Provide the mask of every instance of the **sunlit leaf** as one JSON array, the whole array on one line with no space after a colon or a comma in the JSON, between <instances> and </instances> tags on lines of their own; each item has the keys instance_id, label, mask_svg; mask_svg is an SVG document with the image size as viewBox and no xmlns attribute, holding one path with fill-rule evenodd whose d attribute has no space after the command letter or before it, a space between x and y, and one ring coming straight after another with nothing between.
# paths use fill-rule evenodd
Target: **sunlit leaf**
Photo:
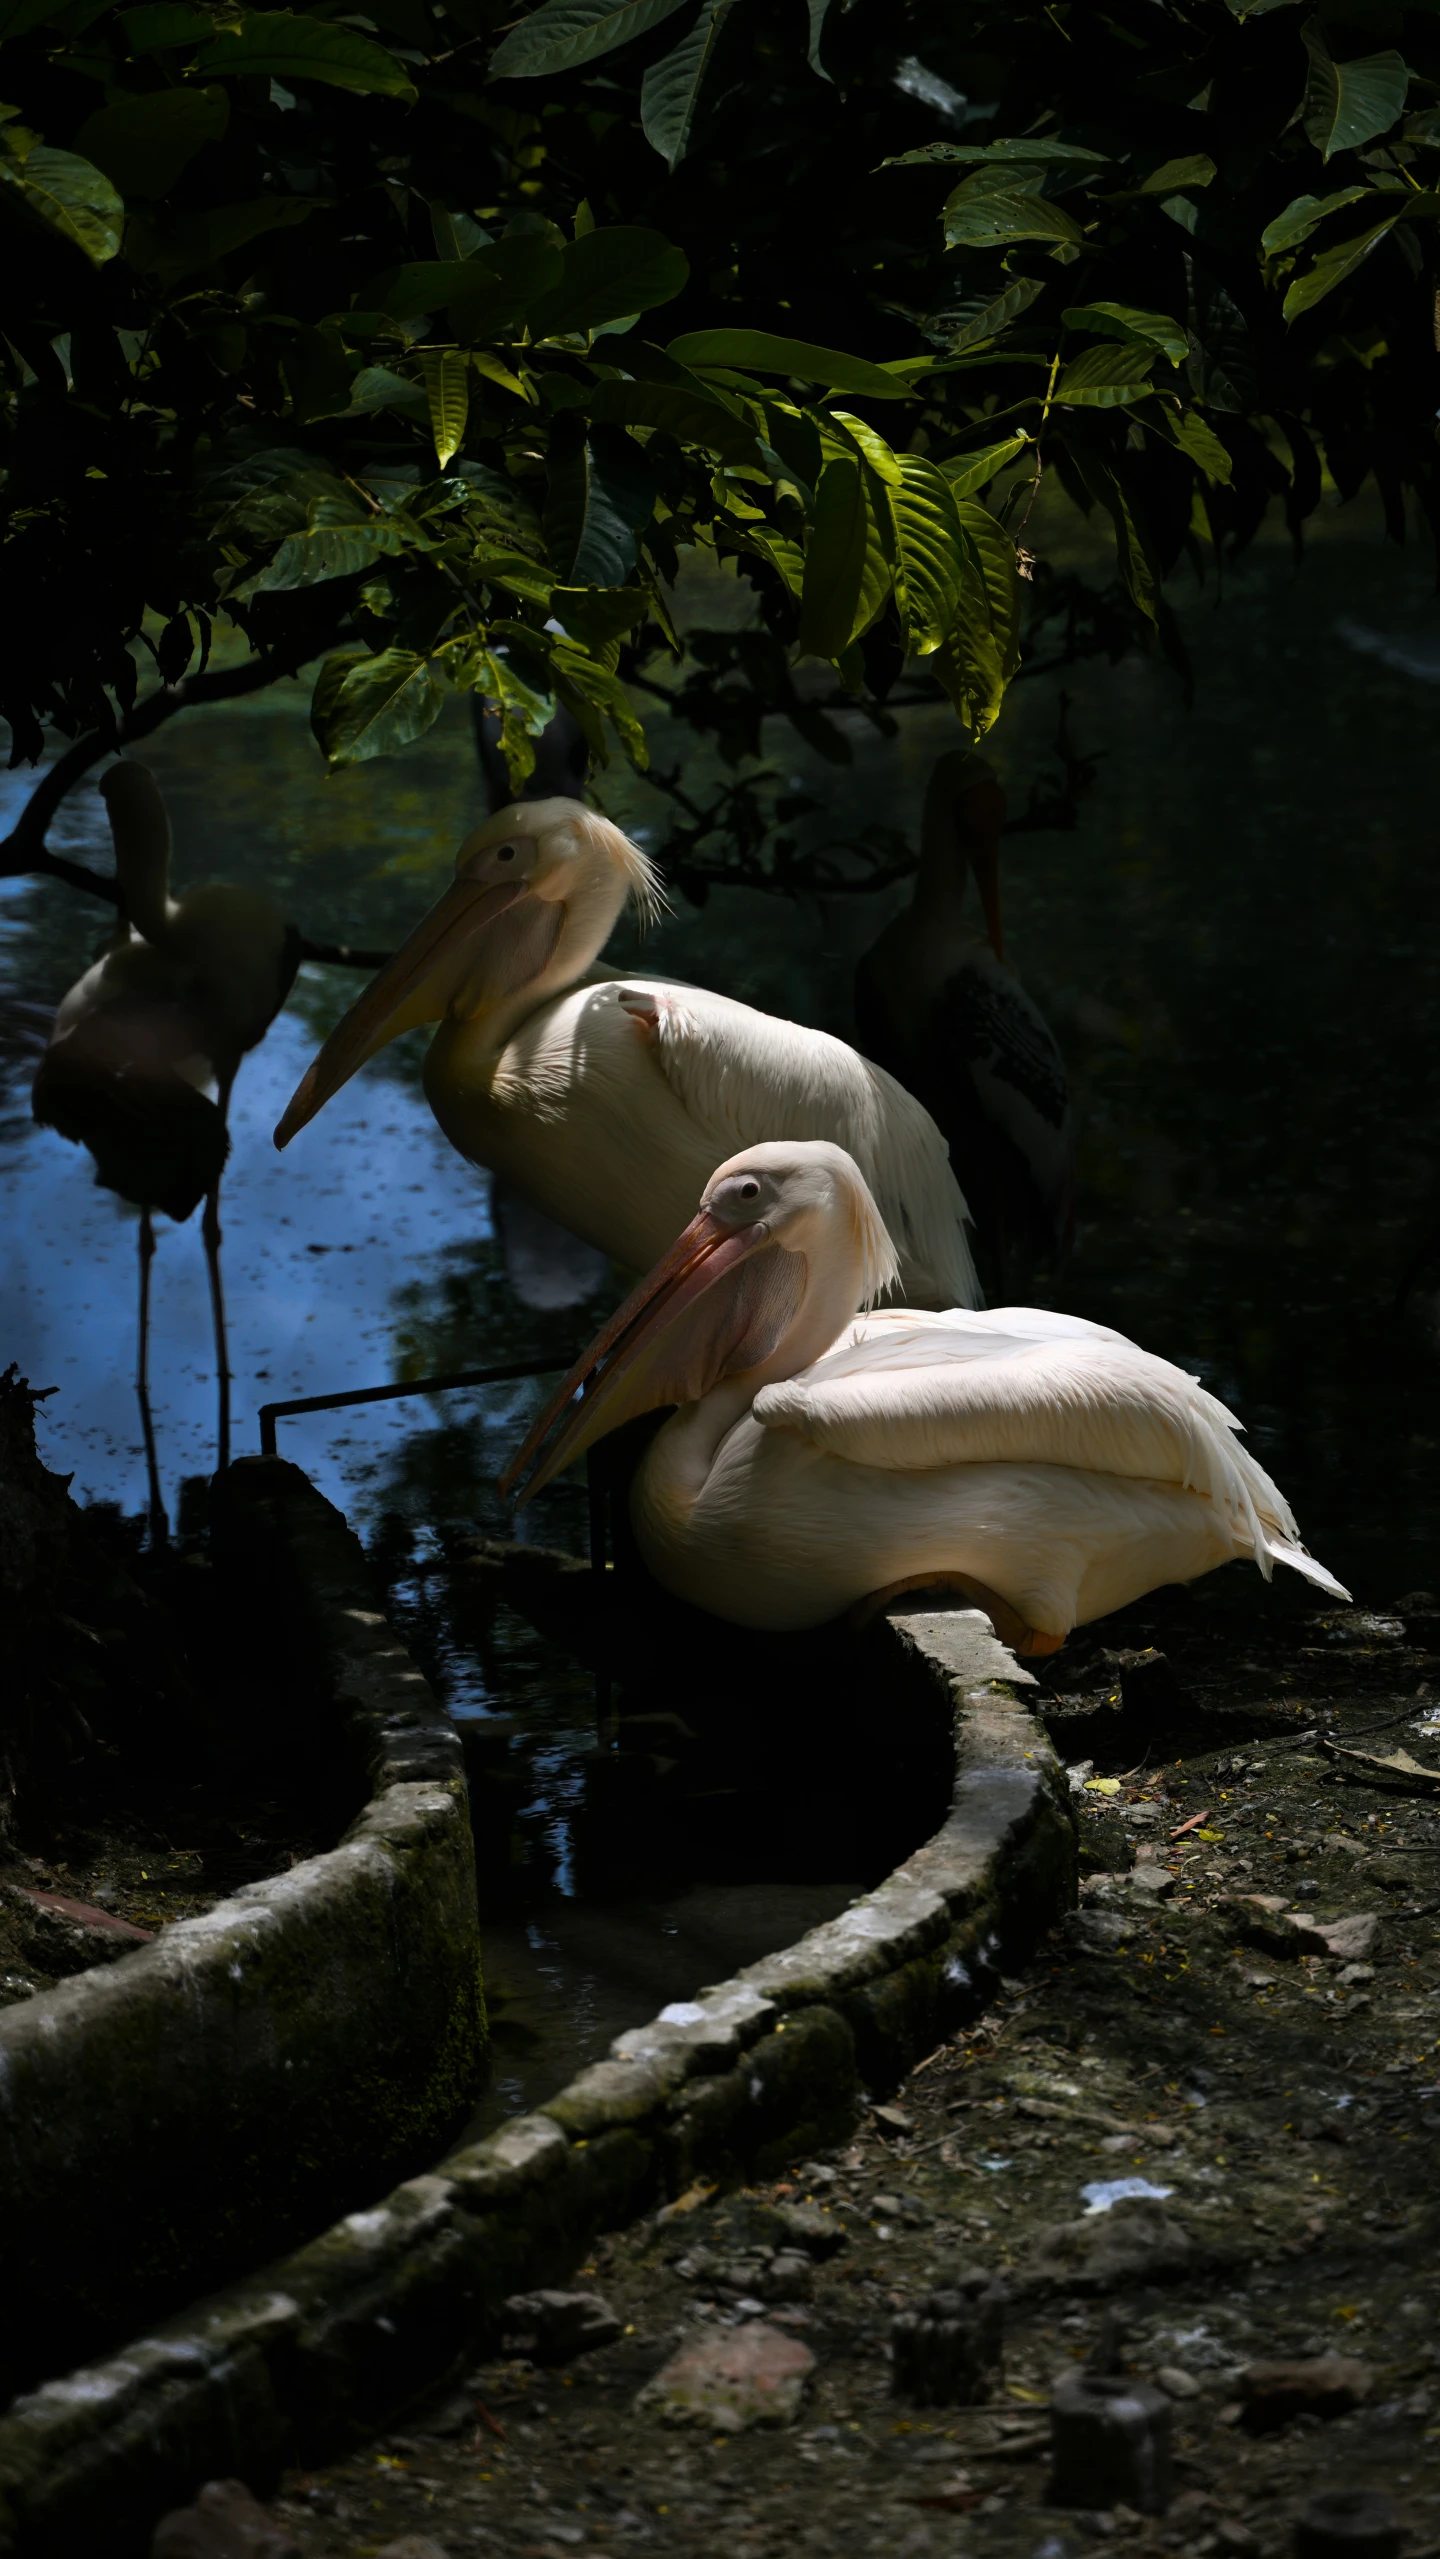
<instances>
[{"instance_id":1,"label":"sunlit leaf","mask_svg":"<svg viewBox=\"0 0 1440 2559\"><path fill-rule=\"evenodd\" d=\"M1140 182L1138 193L1163 195L1189 187L1205 188L1213 181L1217 173L1216 163L1207 154L1197 153L1170 159L1162 163Z\"/></svg>"},{"instance_id":2,"label":"sunlit leaf","mask_svg":"<svg viewBox=\"0 0 1440 2559\"><path fill-rule=\"evenodd\" d=\"M238 26L218 33L197 58L203 72L232 75L266 75L287 83L294 78L311 79L356 92L378 93L413 102L416 92L408 70L395 56L355 30L333 21L276 10L248 14Z\"/></svg>"},{"instance_id":3,"label":"sunlit leaf","mask_svg":"<svg viewBox=\"0 0 1440 2559\"><path fill-rule=\"evenodd\" d=\"M1160 348L1174 365L1183 364L1189 353L1189 342L1184 328L1169 315L1109 301L1071 307L1062 314L1065 325L1124 342L1139 342Z\"/></svg>"},{"instance_id":4,"label":"sunlit leaf","mask_svg":"<svg viewBox=\"0 0 1440 2559\"><path fill-rule=\"evenodd\" d=\"M388 519L375 518L338 525L322 525L288 536L272 560L231 589L227 601L243 601L257 594L287 592L368 570L380 556L398 556L414 542L413 528L403 527Z\"/></svg>"},{"instance_id":5,"label":"sunlit leaf","mask_svg":"<svg viewBox=\"0 0 1440 2559\"><path fill-rule=\"evenodd\" d=\"M895 399L910 396L907 385L866 359L757 329L718 328L692 332L671 342L666 351L676 361L693 369L732 369L790 376L860 396Z\"/></svg>"},{"instance_id":6,"label":"sunlit leaf","mask_svg":"<svg viewBox=\"0 0 1440 2559\"><path fill-rule=\"evenodd\" d=\"M1167 430L1177 445L1213 480L1223 485L1229 485L1232 478L1231 457L1216 432L1198 411L1192 408L1176 414L1167 410L1159 413L1164 417Z\"/></svg>"},{"instance_id":7,"label":"sunlit leaf","mask_svg":"<svg viewBox=\"0 0 1440 2559\"><path fill-rule=\"evenodd\" d=\"M79 248L94 265L106 264L120 250L125 206L109 178L86 158L39 143L30 149L23 163L0 158L0 183L47 227Z\"/></svg>"},{"instance_id":8,"label":"sunlit leaf","mask_svg":"<svg viewBox=\"0 0 1440 2559\"><path fill-rule=\"evenodd\" d=\"M1403 112L1410 74L1402 55L1391 50L1337 64L1331 57L1317 18L1311 18L1300 30L1310 61L1302 114L1305 132L1327 161L1339 150L1357 147L1387 131Z\"/></svg>"},{"instance_id":9,"label":"sunlit leaf","mask_svg":"<svg viewBox=\"0 0 1440 2559\"><path fill-rule=\"evenodd\" d=\"M947 352L954 356L969 347L983 344L1000 335L1011 320L1021 315L1043 293L1044 285L1035 278L1022 277L1016 279L999 295L978 297L929 322L926 328L936 331L948 319L954 319L954 334L948 339Z\"/></svg>"},{"instance_id":10,"label":"sunlit leaf","mask_svg":"<svg viewBox=\"0 0 1440 2559\"><path fill-rule=\"evenodd\" d=\"M223 88L210 87L156 91L119 100L96 111L80 126L75 143L127 199L166 195L184 168L207 142L221 138L229 121L229 100Z\"/></svg>"},{"instance_id":11,"label":"sunlit leaf","mask_svg":"<svg viewBox=\"0 0 1440 2559\"><path fill-rule=\"evenodd\" d=\"M809 34L807 57L809 67L828 82L832 76L825 70L821 56L820 49L824 26L831 0L808 0Z\"/></svg>"},{"instance_id":12,"label":"sunlit leaf","mask_svg":"<svg viewBox=\"0 0 1440 2559\"><path fill-rule=\"evenodd\" d=\"M1018 188L1013 192L970 193L968 180L946 203L943 213L945 239L949 246L989 247L1033 239L1079 244L1084 236L1082 229L1058 204Z\"/></svg>"},{"instance_id":13,"label":"sunlit leaf","mask_svg":"<svg viewBox=\"0 0 1440 2559\"><path fill-rule=\"evenodd\" d=\"M685 0L547 0L507 34L491 59L490 76L495 79L545 77L594 59L644 33L675 13Z\"/></svg>"},{"instance_id":14,"label":"sunlit leaf","mask_svg":"<svg viewBox=\"0 0 1440 2559\"><path fill-rule=\"evenodd\" d=\"M561 644L556 646L549 661L558 694L579 721L594 756L603 764L610 760L604 723L612 725L632 762L643 771L650 762L643 727L619 678L588 655Z\"/></svg>"},{"instance_id":15,"label":"sunlit leaf","mask_svg":"<svg viewBox=\"0 0 1440 2559\"><path fill-rule=\"evenodd\" d=\"M1071 164L1108 165L1107 155L1082 146L1036 137L1010 136L982 145L937 141L894 156L879 163L882 168L928 164L1021 164L1030 168Z\"/></svg>"},{"instance_id":16,"label":"sunlit leaf","mask_svg":"<svg viewBox=\"0 0 1440 2559\"><path fill-rule=\"evenodd\" d=\"M424 733L438 717L446 697L445 686L423 655L394 647L374 655L363 651L345 651L327 660L314 689L311 707L311 727L331 767L359 762L399 750Z\"/></svg>"},{"instance_id":17,"label":"sunlit leaf","mask_svg":"<svg viewBox=\"0 0 1440 2559\"><path fill-rule=\"evenodd\" d=\"M672 171L684 157L699 102L700 93L733 0L704 0L694 25L671 52L647 68L641 85L641 122L646 138Z\"/></svg>"},{"instance_id":18,"label":"sunlit leaf","mask_svg":"<svg viewBox=\"0 0 1440 2559\"><path fill-rule=\"evenodd\" d=\"M895 597L908 647L916 655L928 655L941 645L952 626L964 560L953 492L937 468L919 456L901 456L899 483L888 492L896 536Z\"/></svg>"},{"instance_id":19,"label":"sunlit leaf","mask_svg":"<svg viewBox=\"0 0 1440 2559\"><path fill-rule=\"evenodd\" d=\"M376 413L388 407L419 413L428 413L428 402L423 384L405 378L382 366L363 367L352 380L347 415L356 416Z\"/></svg>"},{"instance_id":20,"label":"sunlit leaf","mask_svg":"<svg viewBox=\"0 0 1440 2559\"><path fill-rule=\"evenodd\" d=\"M1322 197L1306 194L1297 197L1261 233L1261 246L1269 254L1277 254L1300 244L1327 215L1374 192L1363 185L1354 185Z\"/></svg>"},{"instance_id":21,"label":"sunlit leaf","mask_svg":"<svg viewBox=\"0 0 1440 2559\"><path fill-rule=\"evenodd\" d=\"M1020 589L1015 543L985 506L974 500L957 500L956 513L963 537L970 546L984 582L991 628L1003 676L1007 682L1018 669L1020 638Z\"/></svg>"},{"instance_id":22,"label":"sunlit leaf","mask_svg":"<svg viewBox=\"0 0 1440 2559\"><path fill-rule=\"evenodd\" d=\"M469 413L469 363L463 351L424 349L420 361L437 461L443 470L463 442Z\"/></svg>"},{"instance_id":23,"label":"sunlit leaf","mask_svg":"<svg viewBox=\"0 0 1440 2559\"><path fill-rule=\"evenodd\" d=\"M532 339L594 330L605 323L674 299L689 279L689 265L683 253L656 231L628 225L593 229L560 250L560 273L553 286L528 305L526 315Z\"/></svg>"},{"instance_id":24,"label":"sunlit leaf","mask_svg":"<svg viewBox=\"0 0 1440 2559\"><path fill-rule=\"evenodd\" d=\"M1017 432L976 450L950 458L938 466L954 498L963 497L982 487L1031 442L1024 432Z\"/></svg>"},{"instance_id":25,"label":"sunlit leaf","mask_svg":"<svg viewBox=\"0 0 1440 2559\"><path fill-rule=\"evenodd\" d=\"M883 436L865 421L844 410L831 411L826 427L839 427L884 483L898 486L901 478L900 459Z\"/></svg>"},{"instance_id":26,"label":"sunlit leaf","mask_svg":"<svg viewBox=\"0 0 1440 2559\"><path fill-rule=\"evenodd\" d=\"M1154 348L1132 342L1117 346L1108 344L1086 349L1062 370L1053 395L1056 404L1104 407L1121 406L1146 397L1151 389L1150 375L1157 355Z\"/></svg>"}]
</instances>

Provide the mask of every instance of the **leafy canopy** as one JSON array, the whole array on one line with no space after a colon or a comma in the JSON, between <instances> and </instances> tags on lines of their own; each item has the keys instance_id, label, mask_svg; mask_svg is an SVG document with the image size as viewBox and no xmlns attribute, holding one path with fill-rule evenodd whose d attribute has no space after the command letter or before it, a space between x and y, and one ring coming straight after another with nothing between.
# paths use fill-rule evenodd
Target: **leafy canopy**
<instances>
[{"instance_id":1,"label":"leafy canopy","mask_svg":"<svg viewBox=\"0 0 1440 2559\"><path fill-rule=\"evenodd\" d=\"M1042 468L1111 527L1125 612L1178 656L1163 583L1184 553L1247 541L1274 497L1298 530L1329 484L1346 497L1373 474L1400 534L1408 488L1436 523L1435 219L1440 210L1440 26L1432 10L1248 0L863 0L784 13L744 0L547 0L515 24L502 0L383 0L248 12L235 0L0 0L0 224L6 228L1 526L9 608L0 647L0 708L28 760L47 728L109 734L136 698L138 641L180 701L224 615L271 672L322 656L313 725L334 763L390 752L422 734L455 688L496 705L517 784L557 699L580 719L595 755L646 753L633 690L660 690L736 764L779 710L840 756L841 735L794 687L799 657L824 660L874 717L903 669L982 735L1021 663L1026 517ZM759 627L693 639L689 674L664 673L672 582L698 546L755 589ZM1083 623L1113 653L1114 617Z\"/></svg>"}]
</instances>

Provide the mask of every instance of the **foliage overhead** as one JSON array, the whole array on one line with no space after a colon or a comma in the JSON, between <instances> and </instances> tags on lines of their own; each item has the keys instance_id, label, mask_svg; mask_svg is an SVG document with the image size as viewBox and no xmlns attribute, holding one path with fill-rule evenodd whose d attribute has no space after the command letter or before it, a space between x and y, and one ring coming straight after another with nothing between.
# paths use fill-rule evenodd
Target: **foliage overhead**
<instances>
[{"instance_id":1,"label":"foliage overhead","mask_svg":"<svg viewBox=\"0 0 1440 2559\"><path fill-rule=\"evenodd\" d=\"M845 741L793 670L812 657L875 719L895 687L946 697L975 736L994 722L1034 625L1060 618L1071 654L1147 629L1180 661L1163 583L1181 559L1243 546L1277 498L1296 534L1321 501L1375 480L1398 538L1409 492L1437 526L1436 216L1440 214L1440 22L1433 8L1277 0L815 0L780 15L751 1L548 0L515 23L499 0L382 0L248 11L235 0L0 0L0 221L7 233L1 525L9 609L0 648L0 708L26 761L47 731L111 733L135 700L143 649L176 704L204 668L217 616L239 626L263 676L320 657L314 731L334 764L397 750L425 732L454 688L498 706L516 783L557 699L580 719L595 755L646 753L634 692L662 694L737 767L778 712L839 758ZM1113 534L1118 594L1085 602L1030 562L1023 539L1042 469ZM691 635L688 671L676 669L670 593L697 545L755 590L755 628Z\"/></svg>"}]
</instances>

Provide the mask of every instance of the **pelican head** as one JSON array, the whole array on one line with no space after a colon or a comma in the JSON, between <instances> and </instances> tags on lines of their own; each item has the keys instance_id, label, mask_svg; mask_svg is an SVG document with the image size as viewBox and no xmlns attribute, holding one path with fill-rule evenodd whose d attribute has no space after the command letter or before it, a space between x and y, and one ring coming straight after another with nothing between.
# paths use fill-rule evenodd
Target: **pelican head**
<instances>
[{"instance_id":1,"label":"pelican head","mask_svg":"<svg viewBox=\"0 0 1440 2559\"><path fill-rule=\"evenodd\" d=\"M759 1143L721 1165L706 1185L699 1211L668 1253L614 1315L543 1412L502 1482L506 1490L525 1477L522 1503L598 1439L627 1419L662 1405L696 1403L723 1382L744 1383L744 1402L763 1384L794 1373L829 1348L857 1311L887 1290L899 1273L894 1248L868 1187L849 1153L826 1140Z\"/></svg>"},{"instance_id":2,"label":"pelican head","mask_svg":"<svg viewBox=\"0 0 1440 2559\"><path fill-rule=\"evenodd\" d=\"M406 1030L450 1017L471 1021L523 994L559 991L575 982L601 951L628 897L649 921L664 907L658 877L646 856L611 821L572 798L517 803L495 815L466 839L456 858L456 879L332 1032L299 1085L274 1133L281 1149L378 1049Z\"/></svg>"}]
</instances>

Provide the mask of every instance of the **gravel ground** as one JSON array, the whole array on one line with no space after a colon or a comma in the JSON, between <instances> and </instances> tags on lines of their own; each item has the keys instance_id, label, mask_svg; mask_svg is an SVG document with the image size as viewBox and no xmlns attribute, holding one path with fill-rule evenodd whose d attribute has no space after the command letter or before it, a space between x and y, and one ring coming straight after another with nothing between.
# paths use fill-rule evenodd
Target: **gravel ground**
<instances>
[{"instance_id":1,"label":"gravel ground","mask_svg":"<svg viewBox=\"0 0 1440 2559\"><path fill-rule=\"evenodd\" d=\"M395 2433L322 2472L286 2478L275 2510L302 2554L553 2559L616 2553L783 2554L1060 2554L1090 2542L1245 2559L1289 2550L1296 2513L1321 2488L1374 2486L1394 2497L1416 2558L1440 2542L1440 2370L1431 2141L1440 2117L1440 1788L1333 1760L1325 1743L1440 1758L1423 1731L1438 1604L1417 1593L1384 1615L1273 1610L1237 1671L1230 1600L1150 1612L1070 1651L1050 1679L1082 1827L1082 1905L972 2029L934 2053L833 2152L746 2194L697 2193L598 2247L574 2281L611 2305L617 2342L551 2370L512 2351ZM1083 2368L1150 2381L1168 2402L1175 2479L1166 2512L1048 2506L1048 2403L1057 2379ZM815 2357L803 2402L790 2424L735 2433L709 2422L677 2427L636 2396L679 2347L755 2324ZM893 2393L891 2322L962 2267L998 2274L1007 2291L1003 2369L980 2406L920 2408ZM1294 2379L1288 2420L1246 2375L1269 2361L1340 2356L1342 2371ZM1248 1721L1256 1739L1180 1754L1172 1736L1205 1708L1211 1673L1228 1734ZM1122 1766L1139 1701L1169 1697L1141 1767Z\"/></svg>"}]
</instances>

